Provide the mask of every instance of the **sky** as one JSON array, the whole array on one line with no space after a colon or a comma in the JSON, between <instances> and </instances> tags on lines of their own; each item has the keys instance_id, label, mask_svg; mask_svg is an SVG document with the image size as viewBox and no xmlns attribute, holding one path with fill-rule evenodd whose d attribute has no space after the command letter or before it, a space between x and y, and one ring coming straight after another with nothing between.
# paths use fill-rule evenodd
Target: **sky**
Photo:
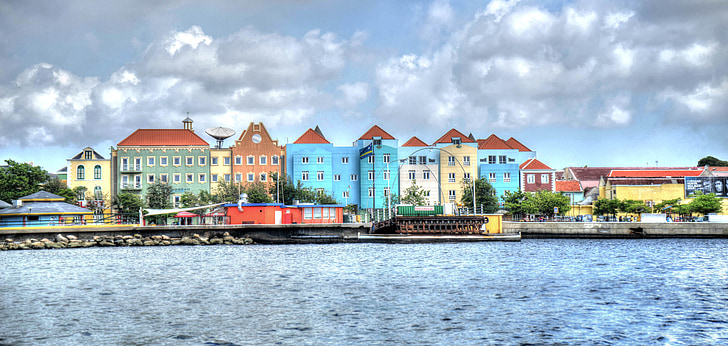
<instances>
[{"instance_id":1,"label":"sky","mask_svg":"<svg viewBox=\"0 0 728 346\"><path fill-rule=\"evenodd\" d=\"M196 133L214 146L215 140L203 133L208 127L230 127L237 133L224 144L229 146L251 122L262 122L279 144L292 143L308 129L319 126L326 138L337 146L349 146L375 124L404 143L414 135L430 144L452 128L482 139L494 134L505 140L512 136L537 153L538 159L555 169L576 166L693 166L706 155L728 161L728 0L445 1L317 0L246 1L144 0L98 1L94 0L36 1L0 1L0 160L31 162L53 173L66 165L67 160L89 146L108 158L111 148L139 128L182 128L182 120L190 114Z\"/></svg>"}]
</instances>

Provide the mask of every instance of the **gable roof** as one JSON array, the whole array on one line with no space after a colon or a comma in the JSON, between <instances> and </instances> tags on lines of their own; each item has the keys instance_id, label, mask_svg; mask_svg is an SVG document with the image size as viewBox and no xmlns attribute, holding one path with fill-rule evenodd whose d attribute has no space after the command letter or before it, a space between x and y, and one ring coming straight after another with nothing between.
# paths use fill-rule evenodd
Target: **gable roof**
<instances>
[{"instance_id":1,"label":"gable roof","mask_svg":"<svg viewBox=\"0 0 728 346\"><path fill-rule=\"evenodd\" d=\"M488 138L484 139L478 139L477 141L478 145L478 149L488 149L492 150L501 149L516 149L509 145L504 141L500 138L494 134L491 134Z\"/></svg>"},{"instance_id":2,"label":"gable roof","mask_svg":"<svg viewBox=\"0 0 728 346\"><path fill-rule=\"evenodd\" d=\"M511 148L516 149L517 149L522 152L531 152L531 150L514 138L510 137L506 142Z\"/></svg>"},{"instance_id":3,"label":"gable roof","mask_svg":"<svg viewBox=\"0 0 728 346\"><path fill-rule=\"evenodd\" d=\"M403 144L402 147L426 147L429 145L415 136L413 136L413 137Z\"/></svg>"},{"instance_id":4,"label":"gable roof","mask_svg":"<svg viewBox=\"0 0 728 346\"><path fill-rule=\"evenodd\" d=\"M576 180L571 180L567 181L561 180L556 180L555 183L555 192L581 192L582 190L581 184Z\"/></svg>"},{"instance_id":5,"label":"gable roof","mask_svg":"<svg viewBox=\"0 0 728 346\"><path fill-rule=\"evenodd\" d=\"M551 170L551 168L545 164L534 158L526 161L519 166L519 169L524 170Z\"/></svg>"},{"instance_id":6,"label":"gable roof","mask_svg":"<svg viewBox=\"0 0 728 346\"><path fill-rule=\"evenodd\" d=\"M41 191L19 198L19 200L28 201L47 201L52 200L61 201L65 201L65 198L61 196L45 191Z\"/></svg>"},{"instance_id":7,"label":"gable roof","mask_svg":"<svg viewBox=\"0 0 728 346\"><path fill-rule=\"evenodd\" d=\"M373 137L381 137L381 139L388 140L392 140L396 139L377 125L374 125L357 140L364 140L373 139Z\"/></svg>"},{"instance_id":8,"label":"gable roof","mask_svg":"<svg viewBox=\"0 0 728 346\"><path fill-rule=\"evenodd\" d=\"M699 176L702 172L702 170L680 170L658 169L649 169L647 170L613 170L609 173L608 177L627 177L632 178L661 177L683 177L688 176L692 177Z\"/></svg>"},{"instance_id":9,"label":"gable roof","mask_svg":"<svg viewBox=\"0 0 728 346\"><path fill-rule=\"evenodd\" d=\"M207 142L190 130L186 129L139 129L117 144L119 146L210 146Z\"/></svg>"},{"instance_id":10,"label":"gable roof","mask_svg":"<svg viewBox=\"0 0 728 346\"><path fill-rule=\"evenodd\" d=\"M94 149L90 147L86 147L78 154L73 157L72 160L76 160L83 159L85 151L90 150L94 153L92 158L94 160L105 160L105 158L94 150Z\"/></svg>"},{"instance_id":11,"label":"gable roof","mask_svg":"<svg viewBox=\"0 0 728 346\"><path fill-rule=\"evenodd\" d=\"M330 142L323 137L324 136L314 130L309 128L306 132L299 137L293 144L330 144Z\"/></svg>"},{"instance_id":12,"label":"gable roof","mask_svg":"<svg viewBox=\"0 0 728 346\"><path fill-rule=\"evenodd\" d=\"M477 143L476 141L465 135L459 131L453 128L446 133L432 144L448 144L452 143L452 138L459 137L462 143Z\"/></svg>"}]
</instances>

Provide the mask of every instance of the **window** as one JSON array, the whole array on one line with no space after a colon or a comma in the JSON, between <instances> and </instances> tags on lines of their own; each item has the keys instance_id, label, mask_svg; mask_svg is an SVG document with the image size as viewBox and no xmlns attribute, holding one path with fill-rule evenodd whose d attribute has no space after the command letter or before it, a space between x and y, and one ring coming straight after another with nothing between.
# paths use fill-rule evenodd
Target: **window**
<instances>
[{"instance_id":1,"label":"window","mask_svg":"<svg viewBox=\"0 0 728 346\"><path fill-rule=\"evenodd\" d=\"M121 186L122 184L122 189L127 188L129 183L128 180L129 177L126 175L122 175L122 179Z\"/></svg>"},{"instance_id":2,"label":"window","mask_svg":"<svg viewBox=\"0 0 728 346\"><path fill-rule=\"evenodd\" d=\"M177 156L173 157L173 165L176 166L180 166L181 164L181 157Z\"/></svg>"},{"instance_id":3,"label":"window","mask_svg":"<svg viewBox=\"0 0 728 346\"><path fill-rule=\"evenodd\" d=\"M314 208L304 208L304 219L311 219L312 217L312 209Z\"/></svg>"},{"instance_id":4,"label":"window","mask_svg":"<svg viewBox=\"0 0 728 346\"><path fill-rule=\"evenodd\" d=\"M419 156L418 158L420 166L421 165L426 165L427 163L427 157L425 156Z\"/></svg>"},{"instance_id":5,"label":"window","mask_svg":"<svg viewBox=\"0 0 728 346\"><path fill-rule=\"evenodd\" d=\"M496 182L496 173L489 173L489 182L494 183L492 182Z\"/></svg>"},{"instance_id":6,"label":"window","mask_svg":"<svg viewBox=\"0 0 728 346\"><path fill-rule=\"evenodd\" d=\"M375 175L375 174L373 170L369 170L368 173L368 180L372 181L373 179L374 181Z\"/></svg>"},{"instance_id":7,"label":"window","mask_svg":"<svg viewBox=\"0 0 728 346\"><path fill-rule=\"evenodd\" d=\"M217 166L219 164L218 161L218 157L212 157L211 160L211 165Z\"/></svg>"},{"instance_id":8,"label":"window","mask_svg":"<svg viewBox=\"0 0 728 346\"><path fill-rule=\"evenodd\" d=\"M383 163L390 163L390 160L391 158L389 153L385 153L384 155L383 153Z\"/></svg>"},{"instance_id":9,"label":"window","mask_svg":"<svg viewBox=\"0 0 728 346\"><path fill-rule=\"evenodd\" d=\"M449 190L448 193L448 197L451 202L456 200L456 190Z\"/></svg>"},{"instance_id":10,"label":"window","mask_svg":"<svg viewBox=\"0 0 728 346\"><path fill-rule=\"evenodd\" d=\"M455 157L453 156L448 156L448 166L455 166Z\"/></svg>"},{"instance_id":11,"label":"window","mask_svg":"<svg viewBox=\"0 0 728 346\"><path fill-rule=\"evenodd\" d=\"M451 143L456 145L460 145L461 143L461 139L458 137L452 137L451 139Z\"/></svg>"},{"instance_id":12,"label":"window","mask_svg":"<svg viewBox=\"0 0 728 346\"><path fill-rule=\"evenodd\" d=\"M102 188L99 186L95 186L94 191L94 198L97 200L102 200L103 198Z\"/></svg>"},{"instance_id":13,"label":"window","mask_svg":"<svg viewBox=\"0 0 728 346\"><path fill-rule=\"evenodd\" d=\"M507 173L503 173L503 181L507 183L509 183L511 181L510 174L509 172L505 172Z\"/></svg>"},{"instance_id":14,"label":"window","mask_svg":"<svg viewBox=\"0 0 728 346\"><path fill-rule=\"evenodd\" d=\"M500 155L499 158L499 164L506 164L506 162L507 160L505 155Z\"/></svg>"},{"instance_id":15,"label":"window","mask_svg":"<svg viewBox=\"0 0 728 346\"><path fill-rule=\"evenodd\" d=\"M201 172L198 176L198 182L201 183L205 183L206 181L206 174L202 173Z\"/></svg>"},{"instance_id":16,"label":"window","mask_svg":"<svg viewBox=\"0 0 728 346\"><path fill-rule=\"evenodd\" d=\"M464 180L469 181L470 181L470 173L464 173L463 178Z\"/></svg>"},{"instance_id":17,"label":"window","mask_svg":"<svg viewBox=\"0 0 728 346\"><path fill-rule=\"evenodd\" d=\"M80 180L84 180L85 178L85 168L83 165L79 165L77 168L77 179Z\"/></svg>"},{"instance_id":18,"label":"window","mask_svg":"<svg viewBox=\"0 0 728 346\"><path fill-rule=\"evenodd\" d=\"M535 183L535 175L533 174L527 174L527 183L531 184Z\"/></svg>"},{"instance_id":19,"label":"window","mask_svg":"<svg viewBox=\"0 0 728 346\"><path fill-rule=\"evenodd\" d=\"M342 194L342 198L349 198L349 191L343 191Z\"/></svg>"},{"instance_id":20,"label":"window","mask_svg":"<svg viewBox=\"0 0 728 346\"><path fill-rule=\"evenodd\" d=\"M491 155L489 156L488 157L488 164L495 164L496 162L496 157L495 155Z\"/></svg>"},{"instance_id":21,"label":"window","mask_svg":"<svg viewBox=\"0 0 728 346\"><path fill-rule=\"evenodd\" d=\"M410 156L408 159L408 163L411 165L415 165L417 162L417 157L413 156Z\"/></svg>"},{"instance_id":22,"label":"window","mask_svg":"<svg viewBox=\"0 0 728 346\"><path fill-rule=\"evenodd\" d=\"M464 156L463 159L463 165L466 166L470 166L470 157L468 156Z\"/></svg>"},{"instance_id":23,"label":"window","mask_svg":"<svg viewBox=\"0 0 728 346\"><path fill-rule=\"evenodd\" d=\"M96 180L102 179L102 169L100 165L96 165L94 168L94 179L98 179Z\"/></svg>"},{"instance_id":24,"label":"window","mask_svg":"<svg viewBox=\"0 0 728 346\"><path fill-rule=\"evenodd\" d=\"M423 196L426 197L430 197L430 190L424 190L423 192Z\"/></svg>"},{"instance_id":25,"label":"window","mask_svg":"<svg viewBox=\"0 0 728 346\"><path fill-rule=\"evenodd\" d=\"M541 177L541 183L545 184L548 183L549 183L549 175L547 174L542 174Z\"/></svg>"},{"instance_id":26,"label":"window","mask_svg":"<svg viewBox=\"0 0 728 346\"><path fill-rule=\"evenodd\" d=\"M229 174L224 174L224 179L226 182L230 182L231 180L231 175Z\"/></svg>"},{"instance_id":27,"label":"window","mask_svg":"<svg viewBox=\"0 0 728 346\"><path fill-rule=\"evenodd\" d=\"M381 137L373 137L373 145L377 146L381 146Z\"/></svg>"},{"instance_id":28,"label":"window","mask_svg":"<svg viewBox=\"0 0 728 346\"><path fill-rule=\"evenodd\" d=\"M333 176L335 182L336 181L340 181L341 179L341 175L336 174L336 175Z\"/></svg>"},{"instance_id":29,"label":"window","mask_svg":"<svg viewBox=\"0 0 728 346\"><path fill-rule=\"evenodd\" d=\"M456 182L455 173L448 173L448 182L450 183L454 183Z\"/></svg>"},{"instance_id":30,"label":"window","mask_svg":"<svg viewBox=\"0 0 728 346\"><path fill-rule=\"evenodd\" d=\"M383 193L384 197L388 197L390 192L390 188L386 187L384 188L383 189Z\"/></svg>"},{"instance_id":31,"label":"window","mask_svg":"<svg viewBox=\"0 0 728 346\"><path fill-rule=\"evenodd\" d=\"M307 157L302 157L301 159L301 163L304 164L308 164L309 162L309 158Z\"/></svg>"},{"instance_id":32,"label":"window","mask_svg":"<svg viewBox=\"0 0 728 346\"><path fill-rule=\"evenodd\" d=\"M317 157L317 164L323 164L324 162L324 157Z\"/></svg>"},{"instance_id":33,"label":"window","mask_svg":"<svg viewBox=\"0 0 728 346\"><path fill-rule=\"evenodd\" d=\"M198 157L198 165L201 166L205 166L206 164L206 157L202 156Z\"/></svg>"},{"instance_id":34,"label":"window","mask_svg":"<svg viewBox=\"0 0 728 346\"><path fill-rule=\"evenodd\" d=\"M342 157L341 159L341 163L344 164L348 164L349 162L349 158L347 157Z\"/></svg>"},{"instance_id":35,"label":"window","mask_svg":"<svg viewBox=\"0 0 728 346\"><path fill-rule=\"evenodd\" d=\"M319 181L323 181L324 179L324 172L322 171L317 171L317 180Z\"/></svg>"},{"instance_id":36,"label":"window","mask_svg":"<svg viewBox=\"0 0 728 346\"><path fill-rule=\"evenodd\" d=\"M190 166L194 165L194 157L192 156L187 156L186 159L186 165L189 166Z\"/></svg>"},{"instance_id":37,"label":"window","mask_svg":"<svg viewBox=\"0 0 728 346\"><path fill-rule=\"evenodd\" d=\"M231 158L229 157L224 157L224 163L222 164L226 165L230 165L231 163Z\"/></svg>"},{"instance_id":38,"label":"window","mask_svg":"<svg viewBox=\"0 0 728 346\"><path fill-rule=\"evenodd\" d=\"M194 174L190 173L186 174L186 182L189 183L193 183L194 181Z\"/></svg>"},{"instance_id":39,"label":"window","mask_svg":"<svg viewBox=\"0 0 728 346\"><path fill-rule=\"evenodd\" d=\"M135 170L140 171L141 169L141 158L136 158L134 159L135 163Z\"/></svg>"},{"instance_id":40,"label":"window","mask_svg":"<svg viewBox=\"0 0 728 346\"><path fill-rule=\"evenodd\" d=\"M147 166L154 166L155 164L155 157L147 157Z\"/></svg>"},{"instance_id":41,"label":"window","mask_svg":"<svg viewBox=\"0 0 728 346\"><path fill-rule=\"evenodd\" d=\"M254 173L247 173L247 181L249 182L253 182L254 180Z\"/></svg>"},{"instance_id":42,"label":"window","mask_svg":"<svg viewBox=\"0 0 728 346\"><path fill-rule=\"evenodd\" d=\"M275 155L271 157L271 165L279 165L279 157L276 155Z\"/></svg>"},{"instance_id":43,"label":"window","mask_svg":"<svg viewBox=\"0 0 728 346\"><path fill-rule=\"evenodd\" d=\"M324 193L324 189L322 188L316 188L315 191L317 195L323 195Z\"/></svg>"},{"instance_id":44,"label":"window","mask_svg":"<svg viewBox=\"0 0 728 346\"><path fill-rule=\"evenodd\" d=\"M164 156L162 157L160 157L160 165L163 166L167 166L168 164L168 157Z\"/></svg>"},{"instance_id":45,"label":"window","mask_svg":"<svg viewBox=\"0 0 728 346\"><path fill-rule=\"evenodd\" d=\"M174 174L173 177L173 182L176 183L180 183L181 181L181 175L179 174Z\"/></svg>"},{"instance_id":46,"label":"window","mask_svg":"<svg viewBox=\"0 0 728 346\"><path fill-rule=\"evenodd\" d=\"M369 187L368 190L368 197L374 197L374 189L373 187Z\"/></svg>"},{"instance_id":47,"label":"window","mask_svg":"<svg viewBox=\"0 0 728 346\"><path fill-rule=\"evenodd\" d=\"M263 155L262 154L259 158L259 164L262 165L267 165L267 156Z\"/></svg>"},{"instance_id":48,"label":"window","mask_svg":"<svg viewBox=\"0 0 728 346\"><path fill-rule=\"evenodd\" d=\"M428 170L424 170L426 171L423 171L423 180L429 180L430 178L430 174L432 173Z\"/></svg>"},{"instance_id":49,"label":"window","mask_svg":"<svg viewBox=\"0 0 728 346\"><path fill-rule=\"evenodd\" d=\"M409 170L408 173L408 179L411 180L415 180L416 178L416 174L414 170Z\"/></svg>"},{"instance_id":50,"label":"window","mask_svg":"<svg viewBox=\"0 0 728 346\"><path fill-rule=\"evenodd\" d=\"M160 182L165 183L169 182L168 181L168 175L166 174L160 174Z\"/></svg>"},{"instance_id":51,"label":"window","mask_svg":"<svg viewBox=\"0 0 728 346\"><path fill-rule=\"evenodd\" d=\"M374 163L374 155L371 155L367 157L367 161L368 159L367 163L372 164Z\"/></svg>"},{"instance_id":52,"label":"window","mask_svg":"<svg viewBox=\"0 0 728 346\"><path fill-rule=\"evenodd\" d=\"M322 207L322 218L325 219L329 219L329 208L324 207L323 209Z\"/></svg>"},{"instance_id":53,"label":"window","mask_svg":"<svg viewBox=\"0 0 728 346\"><path fill-rule=\"evenodd\" d=\"M155 175L153 174L148 174L147 178L147 182L151 184L154 183L155 179Z\"/></svg>"},{"instance_id":54,"label":"window","mask_svg":"<svg viewBox=\"0 0 728 346\"><path fill-rule=\"evenodd\" d=\"M89 160L93 159L93 152L89 150L88 150L84 152L84 158L85 160Z\"/></svg>"},{"instance_id":55,"label":"window","mask_svg":"<svg viewBox=\"0 0 728 346\"><path fill-rule=\"evenodd\" d=\"M236 156L235 159L235 165L242 165L242 157L240 156Z\"/></svg>"},{"instance_id":56,"label":"window","mask_svg":"<svg viewBox=\"0 0 728 346\"><path fill-rule=\"evenodd\" d=\"M181 204L181 197L176 195L173 198L174 202L174 206L177 208L179 208Z\"/></svg>"},{"instance_id":57,"label":"window","mask_svg":"<svg viewBox=\"0 0 728 346\"><path fill-rule=\"evenodd\" d=\"M309 179L309 172L307 171L302 171L302 178L301 176L302 181L308 181Z\"/></svg>"},{"instance_id":58,"label":"window","mask_svg":"<svg viewBox=\"0 0 728 346\"><path fill-rule=\"evenodd\" d=\"M141 175L138 175L134 176L134 187L137 188L141 188Z\"/></svg>"},{"instance_id":59,"label":"window","mask_svg":"<svg viewBox=\"0 0 728 346\"><path fill-rule=\"evenodd\" d=\"M267 173L263 172L259 174L260 181L265 182L267 181Z\"/></svg>"},{"instance_id":60,"label":"window","mask_svg":"<svg viewBox=\"0 0 728 346\"><path fill-rule=\"evenodd\" d=\"M237 182L241 182L242 180L242 174L240 173L236 173L235 176L235 181Z\"/></svg>"},{"instance_id":61,"label":"window","mask_svg":"<svg viewBox=\"0 0 728 346\"><path fill-rule=\"evenodd\" d=\"M358 181L358 175L354 174L353 173L350 177L350 180L353 181Z\"/></svg>"},{"instance_id":62,"label":"window","mask_svg":"<svg viewBox=\"0 0 728 346\"><path fill-rule=\"evenodd\" d=\"M247 165L254 165L254 156L248 156L247 159Z\"/></svg>"},{"instance_id":63,"label":"window","mask_svg":"<svg viewBox=\"0 0 728 346\"><path fill-rule=\"evenodd\" d=\"M314 219L321 219L322 215L321 214L321 208L313 208L313 215Z\"/></svg>"},{"instance_id":64,"label":"window","mask_svg":"<svg viewBox=\"0 0 728 346\"><path fill-rule=\"evenodd\" d=\"M383 179L385 180L389 180L390 178L390 172L389 170L385 170L384 172L383 170Z\"/></svg>"}]
</instances>

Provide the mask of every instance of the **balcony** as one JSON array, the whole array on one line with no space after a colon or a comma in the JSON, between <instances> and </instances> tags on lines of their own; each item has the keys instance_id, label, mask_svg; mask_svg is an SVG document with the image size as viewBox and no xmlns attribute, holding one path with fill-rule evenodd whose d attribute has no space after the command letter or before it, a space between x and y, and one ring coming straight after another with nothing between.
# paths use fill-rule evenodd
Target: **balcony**
<instances>
[{"instance_id":1,"label":"balcony","mask_svg":"<svg viewBox=\"0 0 728 346\"><path fill-rule=\"evenodd\" d=\"M142 184L138 182L136 183L121 183L121 190L141 190L142 188L141 186Z\"/></svg>"},{"instance_id":2,"label":"balcony","mask_svg":"<svg viewBox=\"0 0 728 346\"><path fill-rule=\"evenodd\" d=\"M121 173L138 173L142 171L142 169L141 164L137 165L130 164L124 165L122 163L121 168Z\"/></svg>"}]
</instances>

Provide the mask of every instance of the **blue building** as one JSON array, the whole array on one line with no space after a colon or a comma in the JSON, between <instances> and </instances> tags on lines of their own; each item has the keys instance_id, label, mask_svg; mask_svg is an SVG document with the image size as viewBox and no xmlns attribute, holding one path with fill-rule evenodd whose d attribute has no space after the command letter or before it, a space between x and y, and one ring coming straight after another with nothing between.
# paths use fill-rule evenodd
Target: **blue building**
<instances>
[{"instance_id":1,"label":"blue building","mask_svg":"<svg viewBox=\"0 0 728 346\"><path fill-rule=\"evenodd\" d=\"M21 198L13 205L14 206L0 209L0 227L35 227L50 226L69 225L74 224L79 225L94 222L93 212L94 211L71 204L65 202L65 198L45 191L41 191Z\"/></svg>"},{"instance_id":2,"label":"blue building","mask_svg":"<svg viewBox=\"0 0 728 346\"><path fill-rule=\"evenodd\" d=\"M398 175L398 166L399 160L398 151L399 147L398 140L375 124L355 142L360 153L359 158L359 190L360 196L359 209L380 208L386 208L390 202L390 193L399 191L399 180L395 179Z\"/></svg>"},{"instance_id":3,"label":"blue building","mask_svg":"<svg viewBox=\"0 0 728 346\"><path fill-rule=\"evenodd\" d=\"M478 157L479 179L486 179L495 189L499 202L502 202L501 198L506 191L517 191L519 188L519 166L521 157L526 155L521 154L518 148L511 147L507 142L493 134L486 139L482 139L478 140Z\"/></svg>"}]
</instances>

